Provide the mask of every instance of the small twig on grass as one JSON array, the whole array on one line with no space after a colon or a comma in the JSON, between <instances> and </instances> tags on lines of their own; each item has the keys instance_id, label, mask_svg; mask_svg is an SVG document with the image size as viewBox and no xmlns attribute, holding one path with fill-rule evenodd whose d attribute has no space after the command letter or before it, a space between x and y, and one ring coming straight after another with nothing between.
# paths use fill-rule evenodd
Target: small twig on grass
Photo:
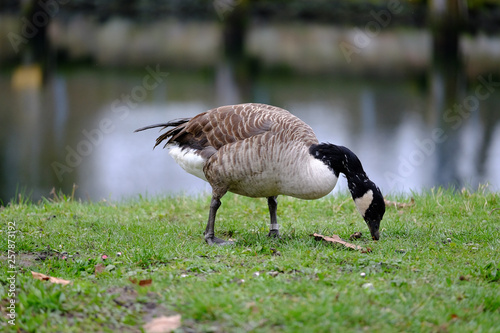
<instances>
[{"instance_id":1,"label":"small twig on grass","mask_svg":"<svg viewBox=\"0 0 500 333\"><path fill-rule=\"evenodd\" d=\"M33 279L34 278L43 281L48 281L52 283L66 285L71 283L71 281L63 279L45 275L44 274L32 271L31 271Z\"/></svg>"},{"instance_id":2,"label":"small twig on grass","mask_svg":"<svg viewBox=\"0 0 500 333\"><path fill-rule=\"evenodd\" d=\"M498 211L500 210L500 208L494 208L496 209L492 209L488 214L488 215L492 215L493 212Z\"/></svg>"},{"instance_id":3,"label":"small twig on grass","mask_svg":"<svg viewBox=\"0 0 500 333\"><path fill-rule=\"evenodd\" d=\"M61 199L58 195L55 187L53 187L49 194L50 195L53 197L50 199L49 200L53 202L57 203L62 201L62 197Z\"/></svg>"},{"instance_id":4,"label":"small twig on grass","mask_svg":"<svg viewBox=\"0 0 500 333\"><path fill-rule=\"evenodd\" d=\"M348 197L347 199L343 201L337 206L332 206L333 212L336 213L334 212L339 212L343 205L346 204L346 203L351 201L350 197L349 199Z\"/></svg>"},{"instance_id":5,"label":"small twig on grass","mask_svg":"<svg viewBox=\"0 0 500 333\"><path fill-rule=\"evenodd\" d=\"M332 235L331 237L325 236L315 233L310 236L312 236L317 240L323 240L332 243L336 243L341 244L347 247L352 249L359 250L364 253L371 252L371 248L364 248L360 246L347 242L343 240L337 235Z\"/></svg>"},{"instance_id":6,"label":"small twig on grass","mask_svg":"<svg viewBox=\"0 0 500 333\"><path fill-rule=\"evenodd\" d=\"M428 297L415 306L408 312L407 316L411 316L415 314L423 308L426 303L434 297L437 293L433 293Z\"/></svg>"},{"instance_id":7,"label":"small twig on grass","mask_svg":"<svg viewBox=\"0 0 500 333\"><path fill-rule=\"evenodd\" d=\"M412 196L410 203L402 203L388 200L384 198L385 205L386 207L405 208L410 207L415 205L415 201L413 197Z\"/></svg>"},{"instance_id":8,"label":"small twig on grass","mask_svg":"<svg viewBox=\"0 0 500 333\"><path fill-rule=\"evenodd\" d=\"M76 189L79 187L74 183L73 184L71 196L71 202L73 202L74 201Z\"/></svg>"}]
</instances>

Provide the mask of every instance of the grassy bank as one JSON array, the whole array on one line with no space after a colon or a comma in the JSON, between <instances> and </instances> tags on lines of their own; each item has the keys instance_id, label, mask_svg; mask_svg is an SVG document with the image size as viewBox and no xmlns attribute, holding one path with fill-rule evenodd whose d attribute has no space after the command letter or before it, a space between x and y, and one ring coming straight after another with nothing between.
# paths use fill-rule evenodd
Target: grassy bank
<instances>
[{"instance_id":1,"label":"grassy bank","mask_svg":"<svg viewBox=\"0 0 500 333\"><path fill-rule=\"evenodd\" d=\"M0 329L8 331L12 328L5 317L9 303L8 226L15 227L15 268L18 272L15 292L17 301L15 327L21 332L83 332L106 331L137 332L155 316L178 314L182 315L182 325L177 332L354 332L373 331L398 332L499 332L500 321L500 196L486 191L452 193L448 191L437 190L415 196L415 205L403 209L389 208L381 225L381 241L373 242L349 195L335 195L312 202L280 197L278 211L283 239L267 239L268 215L266 200L229 195L224 198L216 223L216 235L236 240L236 246L210 247L203 242L203 235L210 197L193 198L183 197L147 199L124 203L82 203L59 197L56 201L44 200L41 204L14 203L0 209L1 233L1 308L3 315ZM352 243L373 249L369 254L318 241L309 235L315 232L325 235L336 234L347 240L354 231L361 231L363 236ZM73 282L66 286L33 279L31 270ZM390 198L406 202L410 198Z\"/></svg>"}]
</instances>

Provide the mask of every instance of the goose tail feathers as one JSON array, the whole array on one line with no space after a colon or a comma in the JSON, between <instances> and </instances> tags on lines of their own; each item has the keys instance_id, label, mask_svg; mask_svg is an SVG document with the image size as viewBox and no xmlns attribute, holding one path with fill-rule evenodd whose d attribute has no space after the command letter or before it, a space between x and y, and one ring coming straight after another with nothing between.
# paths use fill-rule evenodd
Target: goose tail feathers
<instances>
[{"instance_id":1,"label":"goose tail feathers","mask_svg":"<svg viewBox=\"0 0 500 333\"><path fill-rule=\"evenodd\" d=\"M135 130L134 133L154 128L162 127L161 131L162 130L169 127L175 127L183 124L189 121L192 118L180 118L164 123L146 126Z\"/></svg>"},{"instance_id":2,"label":"goose tail feathers","mask_svg":"<svg viewBox=\"0 0 500 333\"><path fill-rule=\"evenodd\" d=\"M134 132L138 132L150 129L157 128L161 127L160 131L165 129L169 127L175 127L163 134L157 138L156 143L154 147L158 146L159 144L170 137L177 135L184 127L183 125L187 123L191 118L179 118L181 119L176 119L169 122L146 126L135 130Z\"/></svg>"}]
</instances>

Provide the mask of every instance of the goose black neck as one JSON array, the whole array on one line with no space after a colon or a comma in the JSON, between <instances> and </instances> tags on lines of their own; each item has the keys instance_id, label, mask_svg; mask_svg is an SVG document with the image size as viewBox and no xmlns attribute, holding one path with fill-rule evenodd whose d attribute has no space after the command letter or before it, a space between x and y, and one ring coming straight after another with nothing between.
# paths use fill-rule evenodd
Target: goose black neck
<instances>
[{"instance_id":1,"label":"goose black neck","mask_svg":"<svg viewBox=\"0 0 500 333\"><path fill-rule=\"evenodd\" d=\"M374 184L369 179L366 174L358 157L348 148L328 143L321 143L316 145L312 145L309 150L312 156L320 160L328 166L337 177L342 173L346 176L349 190L353 198L354 199L362 197Z\"/></svg>"},{"instance_id":2,"label":"goose black neck","mask_svg":"<svg viewBox=\"0 0 500 333\"><path fill-rule=\"evenodd\" d=\"M378 240L380 236L379 229L380 223L385 212L385 205L383 196L379 189L367 176L363 168L361 163L355 154L347 148L326 143L315 145L310 146L311 155L320 160L330 168L338 178L340 172L346 175L349 190L358 210L364 219L368 226L373 239Z\"/></svg>"}]
</instances>

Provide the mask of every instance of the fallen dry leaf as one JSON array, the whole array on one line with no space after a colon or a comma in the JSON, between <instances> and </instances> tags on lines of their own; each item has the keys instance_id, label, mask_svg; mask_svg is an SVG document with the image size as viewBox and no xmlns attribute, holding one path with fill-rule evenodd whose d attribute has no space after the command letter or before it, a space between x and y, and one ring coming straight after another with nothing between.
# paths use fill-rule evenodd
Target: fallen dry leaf
<instances>
[{"instance_id":1,"label":"fallen dry leaf","mask_svg":"<svg viewBox=\"0 0 500 333\"><path fill-rule=\"evenodd\" d=\"M317 240L324 240L328 242L341 244L349 248L355 249L356 250L360 250L364 253L369 252L371 252L371 249L367 248L366 249L357 245L350 243L347 242L343 240L337 235L333 235L330 237L314 233L312 236Z\"/></svg>"},{"instance_id":2,"label":"fallen dry leaf","mask_svg":"<svg viewBox=\"0 0 500 333\"><path fill-rule=\"evenodd\" d=\"M358 239L362 237L362 233L360 232L355 232L351 235L350 235L349 239L351 240Z\"/></svg>"},{"instance_id":3,"label":"fallen dry leaf","mask_svg":"<svg viewBox=\"0 0 500 333\"><path fill-rule=\"evenodd\" d=\"M138 280L134 278L129 278L130 281L134 284L138 284L140 286L147 286L152 284L152 279Z\"/></svg>"},{"instance_id":4,"label":"fallen dry leaf","mask_svg":"<svg viewBox=\"0 0 500 333\"><path fill-rule=\"evenodd\" d=\"M279 275L279 272L277 271L271 271L266 273L268 274L268 275L272 277L275 277Z\"/></svg>"},{"instance_id":5,"label":"fallen dry leaf","mask_svg":"<svg viewBox=\"0 0 500 333\"><path fill-rule=\"evenodd\" d=\"M164 316L152 319L151 321L144 325L144 329L146 333L167 333L173 331L181 326L181 315L174 315L168 317Z\"/></svg>"},{"instance_id":6,"label":"fallen dry leaf","mask_svg":"<svg viewBox=\"0 0 500 333\"><path fill-rule=\"evenodd\" d=\"M281 252L274 248L270 248L271 254L273 256L281 256Z\"/></svg>"},{"instance_id":7,"label":"fallen dry leaf","mask_svg":"<svg viewBox=\"0 0 500 333\"><path fill-rule=\"evenodd\" d=\"M139 286L147 286L152 284L152 279L146 279L144 280L140 280L139 282Z\"/></svg>"},{"instance_id":8,"label":"fallen dry leaf","mask_svg":"<svg viewBox=\"0 0 500 333\"><path fill-rule=\"evenodd\" d=\"M66 285L70 283L72 282L70 281L58 278L45 275L44 274L32 271L31 271L33 278L43 281L48 281L52 283Z\"/></svg>"},{"instance_id":9,"label":"fallen dry leaf","mask_svg":"<svg viewBox=\"0 0 500 333\"><path fill-rule=\"evenodd\" d=\"M386 207L405 208L415 205L415 201L413 197L412 197L410 201L410 203L402 203L388 200L384 198L385 205Z\"/></svg>"},{"instance_id":10,"label":"fallen dry leaf","mask_svg":"<svg viewBox=\"0 0 500 333\"><path fill-rule=\"evenodd\" d=\"M100 263L96 265L95 266L95 274L104 272L104 271L106 267L106 266L101 263Z\"/></svg>"}]
</instances>

